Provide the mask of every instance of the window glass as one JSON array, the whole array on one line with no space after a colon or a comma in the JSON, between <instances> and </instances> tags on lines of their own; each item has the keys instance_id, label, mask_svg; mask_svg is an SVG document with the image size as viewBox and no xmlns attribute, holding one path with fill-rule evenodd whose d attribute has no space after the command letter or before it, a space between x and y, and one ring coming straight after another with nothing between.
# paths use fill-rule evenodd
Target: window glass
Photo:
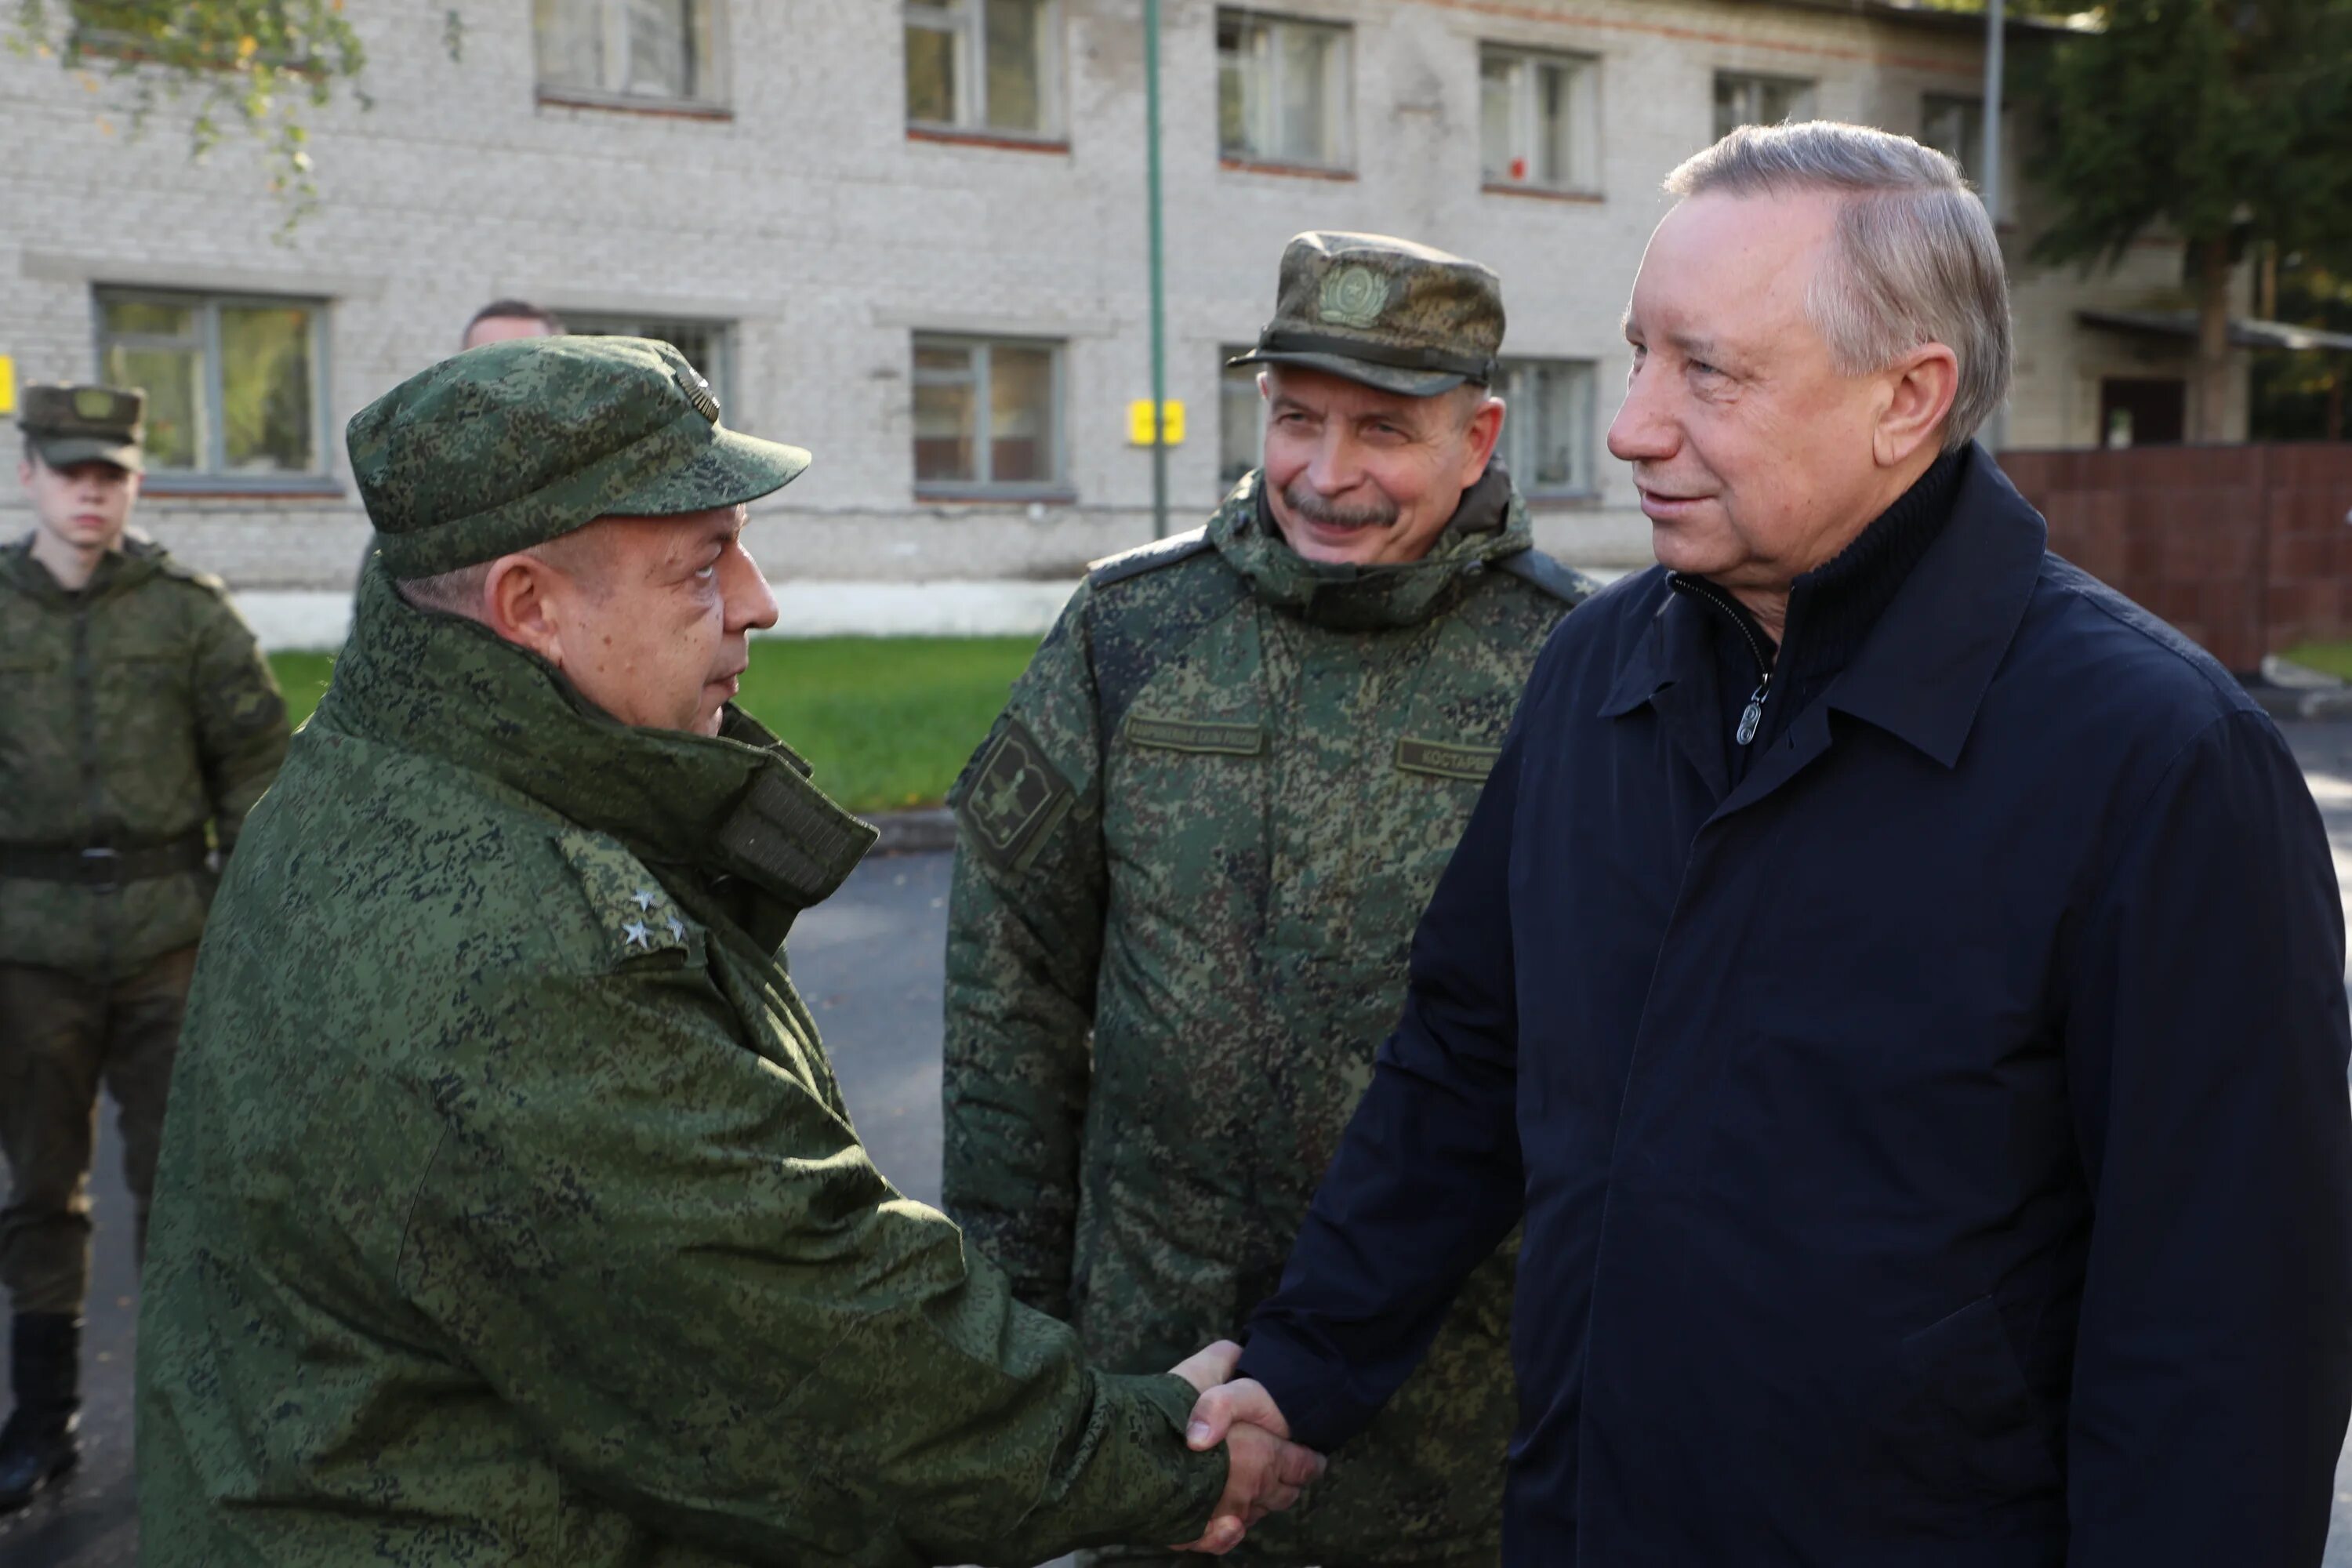
<instances>
[{"instance_id":1,"label":"window glass","mask_svg":"<svg viewBox=\"0 0 2352 1568\"><path fill-rule=\"evenodd\" d=\"M1220 351L1220 479L1222 488L1227 490L1263 461L1264 403L1257 383L1259 366L1227 366L1223 362L1247 351L1244 345L1234 345Z\"/></svg>"},{"instance_id":2,"label":"window glass","mask_svg":"<svg viewBox=\"0 0 2352 1568\"><path fill-rule=\"evenodd\" d=\"M997 483L1036 483L1052 479L1053 365L1050 350L998 346L991 351L991 464L989 479Z\"/></svg>"},{"instance_id":3,"label":"window glass","mask_svg":"<svg viewBox=\"0 0 2352 1568\"><path fill-rule=\"evenodd\" d=\"M1059 481L1058 345L1034 342L1007 342L924 336L915 339L913 356L914 476L918 486L928 484L1034 489Z\"/></svg>"},{"instance_id":4,"label":"window glass","mask_svg":"<svg viewBox=\"0 0 2352 1568\"><path fill-rule=\"evenodd\" d=\"M1218 28L1221 152L1230 158L1338 167L1349 162L1347 129L1350 110L1349 30L1345 26L1221 12Z\"/></svg>"},{"instance_id":5,"label":"window glass","mask_svg":"<svg viewBox=\"0 0 2352 1568\"><path fill-rule=\"evenodd\" d=\"M110 384L139 387L147 394L145 455L150 470L194 476L232 474L247 480L297 478L322 473L320 380L321 307L312 301L103 290L98 295L100 373Z\"/></svg>"},{"instance_id":6,"label":"window glass","mask_svg":"<svg viewBox=\"0 0 2352 1568\"><path fill-rule=\"evenodd\" d=\"M1028 135L1051 135L1058 131L1059 0L907 0L904 13L908 122Z\"/></svg>"},{"instance_id":7,"label":"window glass","mask_svg":"<svg viewBox=\"0 0 2352 1568\"><path fill-rule=\"evenodd\" d=\"M1715 130L1717 139L1744 124L1771 125L1811 117L1813 111L1813 83L1807 79L1732 72L1718 72L1715 83Z\"/></svg>"},{"instance_id":8,"label":"window glass","mask_svg":"<svg viewBox=\"0 0 2352 1568\"><path fill-rule=\"evenodd\" d=\"M1045 130L1042 90L1045 78L1045 7L1035 0L986 0L986 38L987 122L992 129L1034 132Z\"/></svg>"},{"instance_id":9,"label":"window glass","mask_svg":"<svg viewBox=\"0 0 2352 1568\"><path fill-rule=\"evenodd\" d=\"M1983 105L1980 98L1931 94L1925 99L1921 141L1952 157L1970 181L1979 180L1984 145Z\"/></svg>"},{"instance_id":10,"label":"window glass","mask_svg":"<svg viewBox=\"0 0 2352 1568\"><path fill-rule=\"evenodd\" d=\"M1491 46L1482 50L1481 73L1482 178L1489 184L1528 184L1550 189L1589 191L1599 185L1594 83L1598 62L1580 57L1533 53Z\"/></svg>"},{"instance_id":11,"label":"window glass","mask_svg":"<svg viewBox=\"0 0 2352 1568\"><path fill-rule=\"evenodd\" d=\"M226 468L238 472L309 472L315 467L310 310L301 307L224 305L219 311L223 456Z\"/></svg>"},{"instance_id":12,"label":"window glass","mask_svg":"<svg viewBox=\"0 0 2352 1568\"><path fill-rule=\"evenodd\" d=\"M533 17L539 82L541 87L597 95L709 100L716 97L714 21L711 0L534 0Z\"/></svg>"},{"instance_id":13,"label":"window glass","mask_svg":"<svg viewBox=\"0 0 2352 1568\"><path fill-rule=\"evenodd\" d=\"M919 346L915 352L914 389L914 455L916 481L976 481L981 478L976 461L977 404L971 350Z\"/></svg>"},{"instance_id":14,"label":"window glass","mask_svg":"<svg viewBox=\"0 0 2352 1568\"><path fill-rule=\"evenodd\" d=\"M1499 390L1508 405L1504 436L1505 461L1523 494L1587 494L1594 488L1593 450L1595 371L1590 361L1506 361Z\"/></svg>"}]
</instances>

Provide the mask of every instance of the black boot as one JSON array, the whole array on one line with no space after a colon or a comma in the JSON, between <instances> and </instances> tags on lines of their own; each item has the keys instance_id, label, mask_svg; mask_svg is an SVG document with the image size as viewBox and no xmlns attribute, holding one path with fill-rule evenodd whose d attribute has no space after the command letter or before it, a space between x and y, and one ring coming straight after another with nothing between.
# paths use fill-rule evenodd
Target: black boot
<instances>
[{"instance_id":1,"label":"black boot","mask_svg":"<svg viewBox=\"0 0 2352 1568\"><path fill-rule=\"evenodd\" d=\"M68 1473L79 1460L79 1384L81 1320L63 1313L27 1313L14 1318L12 1338L12 1375L17 1405L0 1432L0 1514L24 1507L46 1485Z\"/></svg>"}]
</instances>

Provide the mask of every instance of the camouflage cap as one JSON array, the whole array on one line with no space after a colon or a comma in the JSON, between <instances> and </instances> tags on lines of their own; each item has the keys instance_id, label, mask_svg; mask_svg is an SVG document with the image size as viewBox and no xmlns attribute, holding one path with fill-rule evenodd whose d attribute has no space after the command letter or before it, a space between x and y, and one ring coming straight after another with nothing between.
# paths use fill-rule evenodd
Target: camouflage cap
<instances>
[{"instance_id":1,"label":"camouflage cap","mask_svg":"<svg viewBox=\"0 0 2352 1568\"><path fill-rule=\"evenodd\" d=\"M143 470L142 441L145 396L143 390L97 385L34 384L25 388L18 423L34 449L51 468L84 462L104 461L135 473Z\"/></svg>"},{"instance_id":2,"label":"camouflage cap","mask_svg":"<svg viewBox=\"0 0 2352 1568\"><path fill-rule=\"evenodd\" d=\"M1469 382L1491 384L1506 324L1497 276L1476 262L1395 237L1363 234L1311 231L1293 237L1282 257L1276 312L1255 350L1228 361L1234 367L1255 363L1299 364L1407 396L1433 396Z\"/></svg>"},{"instance_id":3,"label":"camouflage cap","mask_svg":"<svg viewBox=\"0 0 2352 1568\"><path fill-rule=\"evenodd\" d=\"M676 515L739 503L772 492L796 478L811 460L806 450L742 435L719 424L719 403L706 381L673 346L656 341L617 337L534 337L490 343L457 354L412 377L354 416L345 431L351 463L387 571L396 579L436 575L548 542L606 515Z\"/></svg>"}]
</instances>

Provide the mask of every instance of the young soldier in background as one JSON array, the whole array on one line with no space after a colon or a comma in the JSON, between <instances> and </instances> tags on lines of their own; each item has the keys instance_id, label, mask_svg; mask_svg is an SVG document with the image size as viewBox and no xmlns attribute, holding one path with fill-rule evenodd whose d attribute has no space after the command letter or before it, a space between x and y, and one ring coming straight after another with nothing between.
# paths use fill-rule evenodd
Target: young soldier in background
<instances>
[{"instance_id":1,"label":"young soldier in background","mask_svg":"<svg viewBox=\"0 0 2352 1568\"><path fill-rule=\"evenodd\" d=\"M103 385L27 387L19 479L36 510L37 529L0 557L0 1141L10 1173L7 1203L0 1211L0 1280L9 1296L15 1409L0 1435L0 1512L19 1507L77 1461L80 1322L89 1270L90 1206L87 1188L100 1081L115 1095L140 1249L184 1002L216 872L249 809L273 779L289 741L284 707L270 672L219 581L184 566L127 527L141 486L143 394Z\"/></svg>"}]
</instances>

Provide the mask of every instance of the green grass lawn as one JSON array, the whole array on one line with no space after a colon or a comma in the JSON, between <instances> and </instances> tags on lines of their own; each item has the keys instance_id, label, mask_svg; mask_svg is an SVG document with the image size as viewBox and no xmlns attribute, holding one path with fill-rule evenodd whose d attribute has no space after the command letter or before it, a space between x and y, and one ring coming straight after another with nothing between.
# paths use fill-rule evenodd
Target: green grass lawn
<instances>
[{"instance_id":1,"label":"green grass lawn","mask_svg":"<svg viewBox=\"0 0 2352 1568\"><path fill-rule=\"evenodd\" d=\"M818 784L852 810L878 811L940 802L999 711L1010 685L1035 649L1034 638L913 638L758 639L739 703L813 763ZM269 656L295 722L307 719L327 686L332 659L322 653L279 653Z\"/></svg>"},{"instance_id":2,"label":"green grass lawn","mask_svg":"<svg viewBox=\"0 0 2352 1568\"><path fill-rule=\"evenodd\" d=\"M2352 679L2352 642L2313 642L2297 645L2285 650L2283 656L2290 661L2347 679Z\"/></svg>"}]
</instances>

